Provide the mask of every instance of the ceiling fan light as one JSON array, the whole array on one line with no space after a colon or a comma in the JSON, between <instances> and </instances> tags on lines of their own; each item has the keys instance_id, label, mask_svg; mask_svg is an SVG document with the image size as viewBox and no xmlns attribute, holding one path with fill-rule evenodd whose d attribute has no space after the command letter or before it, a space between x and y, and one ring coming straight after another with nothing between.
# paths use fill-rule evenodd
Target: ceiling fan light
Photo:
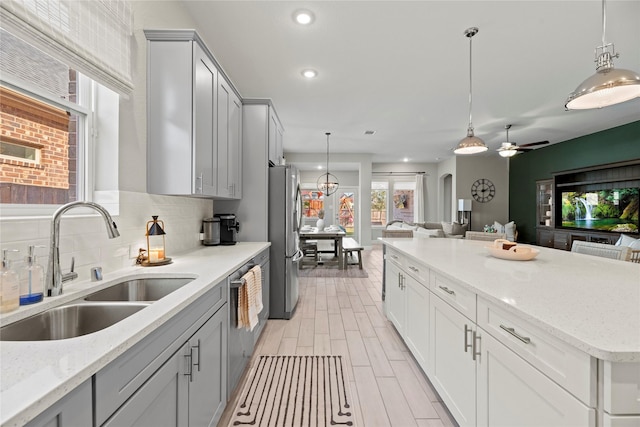
<instances>
[{"instance_id":1,"label":"ceiling fan light","mask_svg":"<svg viewBox=\"0 0 640 427\"><path fill-rule=\"evenodd\" d=\"M640 97L640 74L624 69L605 68L598 71L580 84L570 95L567 99L565 106L567 110L600 108L616 104Z\"/></svg>"},{"instance_id":2,"label":"ceiling fan light","mask_svg":"<svg viewBox=\"0 0 640 427\"><path fill-rule=\"evenodd\" d=\"M518 154L518 151L513 149L504 149L506 150L502 150L498 151L499 155L506 158L512 157L517 154Z\"/></svg>"}]
</instances>

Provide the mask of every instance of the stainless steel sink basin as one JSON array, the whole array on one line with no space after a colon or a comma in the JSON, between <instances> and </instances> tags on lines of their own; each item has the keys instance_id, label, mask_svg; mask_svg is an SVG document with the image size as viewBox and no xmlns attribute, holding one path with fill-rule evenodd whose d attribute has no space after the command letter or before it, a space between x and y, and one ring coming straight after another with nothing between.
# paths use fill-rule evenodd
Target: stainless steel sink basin
<instances>
[{"instance_id":1,"label":"stainless steel sink basin","mask_svg":"<svg viewBox=\"0 0 640 427\"><path fill-rule=\"evenodd\" d=\"M148 306L149 303L104 303L84 303L70 304L50 309L38 314L0 328L0 341L31 341L56 340L76 337L92 333L109 327Z\"/></svg>"},{"instance_id":2,"label":"stainless steel sink basin","mask_svg":"<svg viewBox=\"0 0 640 427\"><path fill-rule=\"evenodd\" d=\"M84 298L87 301L156 301L194 280L193 278L142 278L124 281L94 293Z\"/></svg>"}]
</instances>

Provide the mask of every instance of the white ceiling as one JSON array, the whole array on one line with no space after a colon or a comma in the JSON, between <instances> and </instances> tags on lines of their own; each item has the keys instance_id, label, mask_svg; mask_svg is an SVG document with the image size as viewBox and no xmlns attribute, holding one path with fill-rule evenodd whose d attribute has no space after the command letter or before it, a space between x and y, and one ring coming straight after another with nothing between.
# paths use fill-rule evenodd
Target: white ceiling
<instances>
[{"instance_id":1,"label":"white ceiling","mask_svg":"<svg viewBox=\"0 0 640 427\"><path fill-rule=\"evenodd\" d=\"M491 148L485 155L496 155L495 151L505 139L504 125L512 124L509 140L521 144L544 140L555 143L640 120L640 99L598 110L564 111L565 99L581 82L595 72L594 49L602 43L601 6L600 0L580 1L183 1L197 24L199 32L243 97L272 99L285 128L284 152L303 153L325 153L326 145L325 131L333 132L330 141L331 153L371 153L374 162L398 162L407 156L411 162L437 162L453 156L452 150L465 135L468 123L469 65L469 40L462 32L472 26L480 28L473 40L473 122L476 134ZM640 72L640 1L607 1L607 42L613 42L620 55L614 66ZM293 12L302 8L313 11L316 21L308 27L294 23ZM305 80L300 73L305 68L315 68L320 74L315 80ZM364 136L364 130L376 130L375 136Z\"/></svg>"}]
</instances>

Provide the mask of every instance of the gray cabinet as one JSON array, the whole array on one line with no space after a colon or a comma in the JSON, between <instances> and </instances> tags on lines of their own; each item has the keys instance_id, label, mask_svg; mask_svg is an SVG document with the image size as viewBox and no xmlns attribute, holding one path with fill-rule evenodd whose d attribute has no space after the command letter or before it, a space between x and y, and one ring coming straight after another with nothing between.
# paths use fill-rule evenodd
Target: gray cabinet
<instances>
[{"instance_id":1,"label":"gray cabinet","mask_svg":"<svg viewBox=\"0 0 640 427\"><path fill-rule=\"evenodd\" d=\"M147 109L147 191L152 194L191 195L204 197L216 195L217 189L216 185L217 171L215 167L216 145L216 120L218 71L194 33L178 33L159 31L145 31L148 41Z\"/></svg>"},{"instance_id":2,"label":"gray cabinet","mask_svg":"<svg viewBox=\"0 0 640 427\"><path fill-rule=\"evenodd\" d=\"M185 344L181 350L176 353L159 369L150 378L103 426L110 427L142 426L173 427L187 426L189 422L188 409L188 378L184 373L185 368L184 353L189 345Z\"/></svg>"},{"instance_id":3,"label":"gray cabinet","mask_svg":"<svg viewBox=\"0 0 640 427\"><path fill-rule=\"evenodd\" d=\"M217 196L225 198L238 199L242 197L242 187L241 183L242 171L242 103L230 84L223 76L219 76L218 85L218 109L217 117L218 123L217 146Z\"/></svg>"},{"instance_id":4,"label":"gray cabinet","mask_svg":"<svg viewBox=\"0 0 640 427\"><path fill-rule=\"evenodd\" d=\"M226 403L226 345L228 317L227 305L218 311L183 345L165 362L103 426L108 427L147 426L186 426L203 427L216 425L222 414Z\"/></svg>"},{"instance_id":5,"label":"gray cabinet","mask_svg":"<svg viewBox=\"0 0 640 427\"><path fill-rule=\"evenodd\" d=\"M273 105L269 99L243 99L242 112L242 200L216 201L214 208L217 213L235 213L242 227L238 237L238 241L268 241L268 218L265 214L268 209L268 171L270 160L277 155L275 150L271 154L271 149L277 145L279 140L281 145L283 130Z\"/></svg>"},{"instance_id":6,"label":"gray cabinet","mask_svg":"<svg viewBox=\"0 0 640 427\"><path fill-rule=\"evenodd\" d=\"M241 198L242 154L242 111L240 97L198 35L193 30L144 30L148 41L147 107L147 191L152 194L183 195L212 198L237 199Z\"/></svg>"},{"instance_id":7,"label":"gray cabinet","mask_svg":"<svg viewBox=\"0 0 640 427\"><path fill-rule=\"evenodd\" d=\"M56 403L27 424L27 427L62 427L91 426L93 422L93 414L91 380L87 380Z\"/></svg>"},{"instance_id":8,"label":"gray cabinet","mask_svg":"<svg viewBox=\"0 0 640 427\"><path fill-rule=\"evenodd\" d=\"M273 109L270 109L269 114L269 162L275 165L281 165L283 157L283 140L284 132L283 127Z\"/></svg>"},{"instance_id":9,"label":"gray cabinet","mask_svg":"<svg viewBox=\"0 0 640 427\"><path fill-rule=\"evenodd\" d=\"M214 425L222 414L227 398L227 344L228 312L226 283L222 282L97 373L94 378L95 398L95 417L97 426L155 425L202 426ZM163 412L162 416L156 418L156 412ZM149 420L145 424L140 420Z\"/></svg>"}]
</instances>

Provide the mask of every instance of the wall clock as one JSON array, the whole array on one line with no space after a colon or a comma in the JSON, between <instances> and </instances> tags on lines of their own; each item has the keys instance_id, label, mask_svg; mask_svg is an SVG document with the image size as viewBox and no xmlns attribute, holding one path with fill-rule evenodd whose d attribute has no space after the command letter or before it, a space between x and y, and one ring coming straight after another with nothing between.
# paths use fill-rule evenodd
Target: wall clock
<instances>
[{"instance_id":1,"label":"wall clock","mask_svg":"<svg viewBox=\"0 0 640 427\"><path fill-rule=\"evenodd\" d=\"M471 194L474 199L479 202L483 203L491 201L495 195L495 186L490 180L483 178L477 180L472 184L471 189Z\"/></svg>"}]
</instances>

